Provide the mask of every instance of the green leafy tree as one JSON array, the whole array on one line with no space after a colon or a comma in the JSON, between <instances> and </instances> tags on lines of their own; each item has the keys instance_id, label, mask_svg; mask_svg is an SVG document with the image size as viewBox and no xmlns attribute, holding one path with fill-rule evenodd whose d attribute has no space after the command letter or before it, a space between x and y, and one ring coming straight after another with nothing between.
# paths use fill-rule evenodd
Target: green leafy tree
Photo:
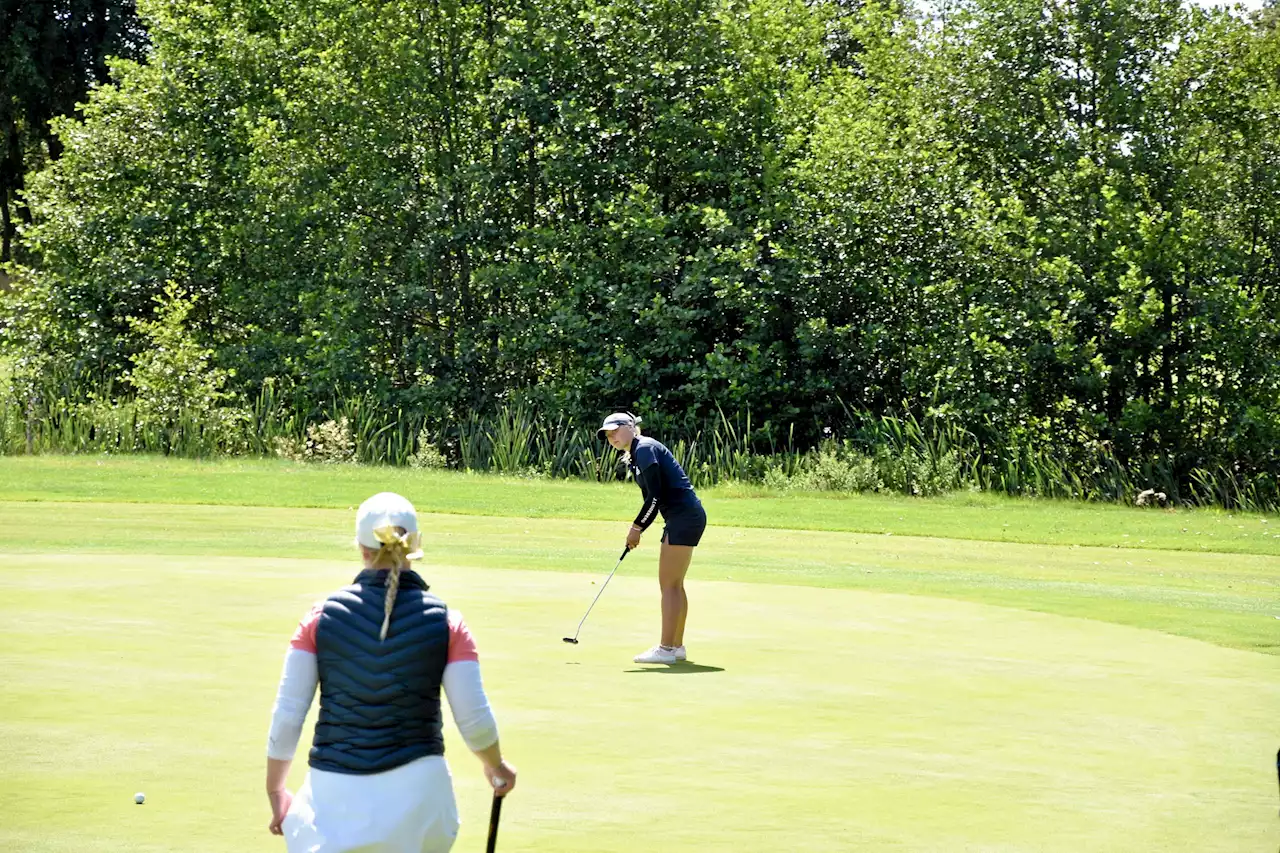
<instances>
[{"instance_id":1,"label":"green leafy tree","mask_svg":"<svg viewBox=\"0 0 1280 853\"><path fill-rule=\"evenodd\" d=\"M134 406L139 433L161 436L161 449L167 451L181 444L204 446L211 450L234 451L243 447L244 410L234 405L235 397L226 387L231 375L213 365L213 350L196 341L187 325L196 301L169 285L158 300L155 319L132 319L131 324L146 343L146 347L131 357L132 366L122 377L135 391ZM191 436L181 437L182 430L202 432L201 441L193 442Z\"/></svg>"},{"instance_id":2,"label":"green leafy tree","mask_svg":"<svg viewBox=\"0 0 1280 853\"><path fill-rule=\"evenodd\" d=\"M552 0L542 3L380 0L229 0L223 4L145 4L153 46L147 63L116 62L114 84L94 88L80 116L53 124L64 154L30 180L29 283L8 309L3 343L25 365L60 364L71 396L133 373L172 283L192 300L182 326L241 394L270 386L302 424L335 418L351 400L386 414L409 444L421 429L464 458L459 425L505 407L574 419L610 406L644 409L657 429L690 435L711 418L753 413L749 443L768 447L780 432L808 447L833 426L874 460L893 417L974 445L984 481L1012 490L1057 488L1022 476L1026 459L1053 459L1057 475L1108 477L1112 494L1138 476L1184 487L1221 468L1259 478L1280 472L1277 236L1280 224L1277 30L1235 12L1195 10L1172 0L964 0L919 15L903 4L786 0Z\"/></svg>"}]
</instances>

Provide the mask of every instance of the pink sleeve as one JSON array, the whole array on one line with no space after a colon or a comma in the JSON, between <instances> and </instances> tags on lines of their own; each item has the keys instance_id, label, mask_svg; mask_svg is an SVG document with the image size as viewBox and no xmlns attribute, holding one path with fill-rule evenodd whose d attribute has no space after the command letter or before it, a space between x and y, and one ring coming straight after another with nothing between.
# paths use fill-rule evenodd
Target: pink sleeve
<instances>
[{"instance_id":1,"label":"pink sleeve","mask_svg":"<svg viewBox=\"0 0 1280 853\"><path fill-rule=\"evenodd\" d=\"M291 648L316 654L317 650L316 639L316 629L319 617L323 609L324 603L320 602L313 606L310 612L301 620L290 641Z\"/></svg>"},{"instance_id":2,"label":"pink sleeve","mask_svg":"<svg viewBox=\"0 0 1280 853\"><path fill-rule=\"evenodd\" d=\"M450 609L448 613L450 635L447 662L451 663L461 661L478 661L478 651L473 637L465 623L460 612Z\"/></svg>"}]
</instances>

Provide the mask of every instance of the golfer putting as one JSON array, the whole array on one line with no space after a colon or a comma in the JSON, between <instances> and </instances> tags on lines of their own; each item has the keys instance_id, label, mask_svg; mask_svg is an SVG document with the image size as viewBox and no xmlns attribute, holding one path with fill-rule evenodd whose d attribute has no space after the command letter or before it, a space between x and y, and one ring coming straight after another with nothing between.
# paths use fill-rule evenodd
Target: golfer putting
<instances>
[{"instance_id":1,"label":"golfer putting","mask_svg":"<svg viewBox=\"0 0 1280 853\"><path fill-rule=\"evenodd\" d=\"M422 557L416 512L408 500L394 493L380 493L363 502L356 515L356 539L364 566L353 582L313 607L296 629L287 652L269 731L266 784L271 810L270 832L284 836L289 853L445 853L452 848L459 824L450 771L445 760L440 695L443 688L462 738L479 759L496 797L513 790L517 771L502 758L497 726L484 692L475 642L460 614L435 597L410 562ZM305 719L318 685L321 699L306 779L295 797L284 787Z\"/></svg>"},{"instance_id":2,"label":"golfer putting","mask_svg":"<svg viewBox=\"0 0 1280 853\"><path fill-rule=\"evenodd\" d=\"M694 550L699 543L706 526L706 513L686 474L667 447L654 439L640 435L640 419L629 413L618 412L606 417L599 432L615 449L623 452L623 460L641 490L643 503L626 536L626 548L634 549L639 546L643 534L660 514L665 522L659 556L662 625L659 643L632 659L638 664L671 664L688 659L683 637L689 607L684 582Z\"/></svg>"}]
</instances>

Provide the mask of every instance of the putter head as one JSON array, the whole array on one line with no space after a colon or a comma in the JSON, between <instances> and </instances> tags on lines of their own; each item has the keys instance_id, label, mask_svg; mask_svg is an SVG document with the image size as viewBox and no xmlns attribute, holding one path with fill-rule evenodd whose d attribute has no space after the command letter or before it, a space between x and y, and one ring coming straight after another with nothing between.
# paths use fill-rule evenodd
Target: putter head
<instances>
[{"instance_id":1,"label":"putter head","mask_svg":"<svg viewBox=\"0 0 1280 853\"><path fill-rule=\"evenodd\" d=\"M573 644L578 644L579 642L576 638L564 637L562 642Z\"/></svg>"}]
</instances>

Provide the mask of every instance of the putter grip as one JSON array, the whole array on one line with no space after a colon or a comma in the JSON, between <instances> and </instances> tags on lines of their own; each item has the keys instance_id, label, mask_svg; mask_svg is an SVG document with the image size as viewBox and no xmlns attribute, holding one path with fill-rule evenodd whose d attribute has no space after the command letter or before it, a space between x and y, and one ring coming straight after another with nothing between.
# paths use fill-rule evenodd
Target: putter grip
<instances>
[{"instance_id":1,"label":"putter grip","mask_svg":"<svg viewBox=\"0 0 1280 853\"><path fill-rule=\"evenodd\" d=\"M498 828L502 803L502 798L495 793L492 804L487 844L486 849L486 853L495 853Z\"/></svg>"}]
</instances>

